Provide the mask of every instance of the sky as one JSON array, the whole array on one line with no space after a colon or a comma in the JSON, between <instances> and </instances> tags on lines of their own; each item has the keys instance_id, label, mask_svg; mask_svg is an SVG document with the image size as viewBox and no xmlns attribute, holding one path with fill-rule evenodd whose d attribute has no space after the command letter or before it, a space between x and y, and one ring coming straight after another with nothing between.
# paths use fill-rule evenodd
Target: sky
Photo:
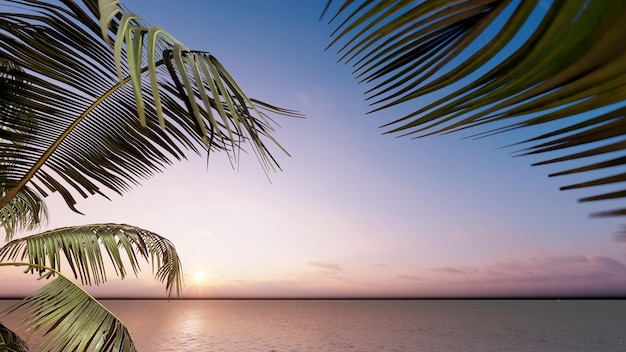
<instances>
[{"instance_id":1,"label":"sky","mask_svg":"<svg viewBox=\"0 0 626 352\"><path fill-rule=\"evenodd\" d=\"M44 229L103 222L132 224L172 239L182 259L186 283L184 297L201 298L394 297L626 296L626 243L613 239L625 220L617 218L591 219L589 213L611 209L611 202L580 204L576 200L597 190L559 191L559 187L578 181L582 176L550 178L546 175L566 166L530 167L546 157L513 157L516 148L500 148L523 139L527 132L515 132L478 140L464 139L464 133L413 140L383 134L379 126L412 109L412 105L372 114L363 94L368 86L356 82L349 66L337 63L336 49L325 50L333 28L318 18L327 0L243 0L223 1L189 0L175 2L160 0L127 0L123 3L150 24L158 24L190 48L210 52L218 58L251 97L303 113L307 119L273 117L280 125L274 136L291 155L272 150L283 170L266 176L254 156L243 157L235 170L224 155L212 154L208 167L204 156L189 155L189 160L175 165L122 196L111 194L111 200L95 197L77 203L84 216L71 212L58 197L49 199L50 221ZM148 262L139 278L112 281L87 290L100 297L166 297L165 287L153 281ZM18 269L2 268L2 276L14 284L0 286L0 296L26 295L41 284Z\"/></svg>"}]
</instances>

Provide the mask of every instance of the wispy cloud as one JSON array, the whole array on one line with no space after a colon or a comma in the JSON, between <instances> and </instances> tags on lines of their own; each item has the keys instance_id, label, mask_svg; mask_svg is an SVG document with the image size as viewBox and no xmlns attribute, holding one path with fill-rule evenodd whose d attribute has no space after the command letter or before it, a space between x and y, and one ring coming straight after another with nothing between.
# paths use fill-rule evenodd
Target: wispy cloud
<instances>
[{"instance_id":1,"label":"wispy cloud","mask_svg":"<svg viewBox=\"0 0 626 352\"><path fill-rule=\"evenodd\" d=\"M327 92L321 88L313 88L308 91L301 91L295 92L295 99L297 99L302 107L308 109L315 107L318 108L327 108L330 106L334 105L333 99L329 99Z\"/></svg>"},{"instance_id":2,"label":"wispy cloud","mask_svg":"<svg viewBox=\"0 0 626 352\"><path fill-rule=\"evenodd\" d=\"M527 259L519 259L511 258L498 260L476 268L461 267L457 268L453 267L429 268L429 272L451 274L460 274L457 279L453 279L449 276L428 277L427 281L435 285L444 285L450 289L450 285L484 295L497 294L544 295L558 295L577 294L626 295L626 265L618 260L603 256L571 255L573 256L557 256Z\"/></svg>"},{"instance_id":3,"label":"wispy cloud","mask_svg":"<svg viewBox=\"0 0 626 352\"><path fill-rule=\"evenodd\" d=\"M439 272L443 273L452 274L467 274L467 272L463 270L451 267L432 267L427 269L430 271Z\"/></svg>"},{"instance_id":4,"label":"wispy cloud","mask_svg":"<svg viewBox=\"0 0 626 352\"><path fill-rule=\"evenodd\" d=\"M307 261L307 265L321 269L333 271L343 271L343 268L339 265L335 263L327 262Z\"/></svg>"},{"instance_id":5,"label":"wispy cloud","mask_svg":"<svg viewBox=\"0 0 626 352\"><path fill-rule=\"evenodd\" d=\"M520 235L510 231L506 231L499 229L492 228L488 226L483 225L478 227L461 230L456 229L448 234L449 237L458 240L483 239L502 240L508 240L518 238Z\"/></svg>"},{"instance_id":6,"label":"wispy cloud","mask_svg":"<svg viewBox=\"0 0 626 352\"><path fill-rule=\"evenodd\" d=\"M419 281L421 280L420 277L411 275L397 275L396 277L402 280Z\"/></svg>"},{"instance_id":7,"label":"wispy cloud","mask_svg":"<svg viewBox=\"0 0 626 352\"><path fill-rule=\"evenodd\" d=\"M525 260L515 259L508 259L493 262L486 266L481 274L487 277L499 278L504 277L509 277L516 280L537 281L541 281L547 279L557 279L561 280L609 278L608 277L626 279L626 265L619 261L608 257L600 256L589 256L577 255L575 256L557 256Z\"/></svg>"},{"instance_id":8,"label":"wispy cloud","mask_svg":"<svg viewBox=\"0 0 626 352\"><path fill-rule=\"evenodd\" d=\"M464 239L468 237L467 233L459 231L460 230L455 230L450 234L450 238L451 237L455 239Z\"/></svg>"}]
</instances>

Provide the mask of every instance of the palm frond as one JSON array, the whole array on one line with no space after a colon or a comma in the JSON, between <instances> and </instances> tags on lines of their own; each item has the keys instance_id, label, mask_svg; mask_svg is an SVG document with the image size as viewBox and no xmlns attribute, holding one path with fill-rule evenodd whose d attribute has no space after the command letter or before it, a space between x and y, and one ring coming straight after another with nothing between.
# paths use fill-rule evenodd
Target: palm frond
<instances>
[{"instance_id":1,"label":"palm frond","mask_svg":"<svg viewBox=\"0 0 626 352\"><path fill-rule=\"evenodd\" d=\"M521 142L534 143L522 154L556 153L561 155L544 163L579 160L580 166L553 176L591 171L604 174L593 180L562 188L567 189L607 184L619 187L626 178L624 153L626 89L626 46L622 45L626 30L626 1L590 0L519 1L505 0L430 0L422 1L396 0L392 1L341 2L330 22L338 23L330 46L339 46L340 61L353 64L360 80L373 86L367 91L375 112L400 105L413 107L409 113L383 125L389 133L417 137L462 131L472 128L482 128L475 136L481 137L544 124L554 131ZM586 197L582 201L623 198L626 191L619 190L605 195ZM626 215L626 207L597 214L601 216ZM605 175L615 169L611 178Z\"/></svg>"},{"instance_id":2,"label":"palm frond","mask_svg":"<svg viewBox=\"0 0 626 352\"><path fill-rule=\"evenodd\" d=\"M0 103L0 115L1 119L0 130L0 198L4 197L16 184L10 182L11 176L18 171L20 161L25 155L25 148L35 129L35 119L29 109L21 104L15 88L15 73L24 71L11 61L0 58L0 85L6 95L6 99ZM47 218L47 209L40 193L25 185L8 204L0 209L0 224L4 227L6 235L6 241L9 241L16 232L22 230L31 230L42 224Z\"/></svg>"},{"instance_id":3,"label":"palm frond","mask_svg":"<svg viewBox=\"0 0 626 352\"><path fill-rule=\"evenodd\" d=\"M5 315L17 312L21 320L20 324L26 328L30 336L44 332L44 337L38 349L43 352L64 351L136 351L130 334L125 326L118 318L91 296L74 283L63 276L59 276L5 311Z\"/></svg>"},{"instance_id":4,"label":"palm frond","mask_svg":"<svg viewBox=\"0 0 626 352\"><path fill-rule=\"evenodd\" d=\"M169 240L149 231L128 225L108 224L95 224L56 229L14 240L0 248L0 262L21 262L26 260L34 266L47 267L61 272L62 259L66 260L75 277L84 285L98 285L107 281L105 253L118 276L124 279L128 274L127 265L136 276L140 269L140 258L150 261L155 278L159 283L165 283L168 296L180 295L183 282L182 266L174 246ZM46 272L45 268L38 270L31 268L26 271L35 271Z\"/></svg>"},{"instance_id":5,"label":"palm frond","mask_svg":"<svg viewBox=\"0 0 626 352\"><path fill-rule=\"evenodd\" d=\"M271 136L274 124L263 111L281 115L300 116L294 112L248 98L220 63L209 54L188 50L162 29L142 24L139 18L119 8L116 1L112 2L111 12L103 12L102 18L114 32L103 38L99 20L99 3L95 0L85 0L81 3L70 0L45 2L21 0L5 0L13 6L0 8L0 71L7 71L0 78L0 103L18 106L32 117L28 139L14 133L0 148L10 148L20 138L21 156L12 169L4 172L3 178L13 186L0 201L0 209L25 186L29 185L45 196L50 192L59 192L75 212L76 196L87 197L94 194L106 196L105 190L122 193L176 161L185 159L188 152L223 151L234 158L248 141L266 169L280 168L269 151L268 142L282 149ZM112 39L114 51L106 42Z\"/></svg>"},{"instance_id":6,"label":"palm frond","mask_svg":"<svg viewBox=\"0 0 626 352\"><path fill-rule=\"evenodd\" d=\"M41 196L35 191L27 187L21 190L7 205L0 209L0 223L4 228L6 235L5 241L10 241L17 231L30 231L44 224L47 220L48 215L47 208ZM0 189L0 195L6 194L7 189Z\"/></svg>"},{"instance_id":7,"label":"palm frond","mask_svg":"<svg viewBox=\"0 0 626 352\"><path fill-rule=\"evenodd\" d=\"M4 325L0 321L0 352L29 352L28 344L24 341L15 333L9 329Z\"/></svg>"}]
</instances>

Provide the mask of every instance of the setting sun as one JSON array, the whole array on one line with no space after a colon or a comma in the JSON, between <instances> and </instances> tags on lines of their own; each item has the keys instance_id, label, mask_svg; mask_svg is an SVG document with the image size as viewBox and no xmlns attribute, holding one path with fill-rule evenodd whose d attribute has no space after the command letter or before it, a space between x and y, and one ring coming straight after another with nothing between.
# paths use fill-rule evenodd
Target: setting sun
<instances>
[{"instance_id":1,"label":"setting sun","mask_svg":"<svg viewBox=\"0 0 626 352\"><path fill-rule=\"evenodd\" d=\"M200 271L196 271L192 276L193 283L197 285L204 284L206 281L206 276L204 272Z\"/></svg>"}]
</instances>

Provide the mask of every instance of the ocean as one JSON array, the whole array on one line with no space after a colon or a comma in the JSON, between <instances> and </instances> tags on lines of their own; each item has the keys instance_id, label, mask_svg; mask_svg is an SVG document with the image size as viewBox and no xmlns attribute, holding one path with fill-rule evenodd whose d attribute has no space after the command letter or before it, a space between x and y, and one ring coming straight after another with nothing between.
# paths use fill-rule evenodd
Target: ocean
<instances>
[{"instance_id":1,"label":"ocean","mask_svg":"<svg viewBox=\"0 0 626 352\"><path fill-rule=\"evenodd\" d=\"M583 351L590 352L611 351L626 351L626 301L622 300L183 300L177 301L155 300L102 300L103 304L123 320L128 327L139 351L249 351L272 352L322 351L382 352L387 351L481 351ZM0 299L0 311L15 302ZM12 320L4 319L5 324L14 329ZM36 346L32 345L30 351L36 351Z\"/></svg>"}]
</instances>

